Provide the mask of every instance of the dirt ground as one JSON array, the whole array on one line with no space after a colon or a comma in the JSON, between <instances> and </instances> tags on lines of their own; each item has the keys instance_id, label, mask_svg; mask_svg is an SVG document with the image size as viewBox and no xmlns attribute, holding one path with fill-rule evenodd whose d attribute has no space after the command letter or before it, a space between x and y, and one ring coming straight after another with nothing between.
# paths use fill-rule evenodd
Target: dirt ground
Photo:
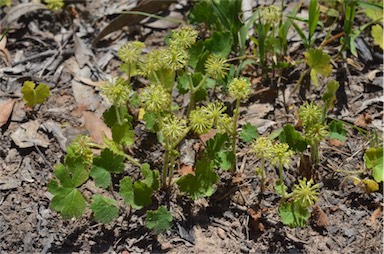
<instances>
[{"instance_id":1,"label":"dirt ground","mask_svg":"<svg viewBox=\"0 0 384 254\"><path fill-rule=\"evenodd\" d=\"M223 171L216 192L209 198L194 201L182 195L174 188L169 199L171 212L174 218L171 231L155 236L144 226L145 210L137 211L127 208L117 220L107 225L96 223L88 210L82 219L65 221L48 206L52 196L47 190L47 184L53 177L53 167L65 156L65 146L79 134L90 133L88 126L96 123L109 104L99 93L100 83L108 78L120 75L117 51L122 44L134 40L141 40L150 48L162 46L164 35L177 26L173 23L144 19L139 23L128 20L129 27L120 28L101 39L97 46L92 46L93 41L107 25L123 11L136 7L136 1L70 1L63 11L55 13L44 9L20 9L10 14L8 6L0 8L0 19L11 21L8 28L6 50L0 50L0 111L12 106L11 114L1 128L0 143L0 253L242 253L383 253L383 187L381 183L380 191L368 194L345 179L345 175L335 170L355 170L364 168L363 154L369 143L353 129L348 127L348 140L342 144L329 140L321 143L321 161L316 181L320 184L319 202L312 210L312 216L306 228L289 228L280 222L277 209L280 198L273 191L273 180L277 175L274 167L268 167L267 190L262 194L260 190L260 179L254 172L259 162L249 154L247 145L239 142L239 167L237 176L233 179ZM360 45L358 58L348 54L348 63L334 63L332 77L341 84L337 97L337 104L332 116L369 130L377 130L380 136L383 125L383 52L366 36L358 38ZM242 104L240 123L249 122L259 126L259 132L268 133L288 123L295 124L297 111L303 100L298 92L291 92L305 66L299 65L284 72L281 84L272 89L266 81L255 83L255 93L248 102ZM33 112L23 103L20 90L25 80L45 83L51 88L51 97ZM161 165L163 150L156 144L148 145L150 137L142 132L142 125L136 125L137 140L132 149L133 155L144 162ZM183 20L191 6L189 1L181 0L163 9L160 14ZM295 35L290 38L289 52L291 59L303 59L304 50ZM285 180L288 186L292 186L298 175L296 161L285 171ZM306 93L306 100L320 101L322 88L311 87ZM245 73L256 81L260 76L256 66ZM330 54L336 54L338 44L334 43L324 48ZM190 139L183 143L187 151L199 140ZM136 168L127 164L125 171L136 172ZM161 201L165 193L159 192L154 199ZM275 1L255 1L269 4ZM14 1L13 7L19 3L27 1Z\"/></svg>"}]
</instances>

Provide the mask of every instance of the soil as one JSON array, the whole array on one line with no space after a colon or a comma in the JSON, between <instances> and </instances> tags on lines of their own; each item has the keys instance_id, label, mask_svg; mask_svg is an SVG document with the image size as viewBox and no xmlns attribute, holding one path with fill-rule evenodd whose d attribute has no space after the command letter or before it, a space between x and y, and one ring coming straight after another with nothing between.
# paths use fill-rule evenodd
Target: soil
<instances>
[{"instance_id":1,"label":"soil","mask_svg":"<svg viewBox=\"0 0 384 254\"><path fill-rule=\"evenodd\" d=\"M55 13L44 9L31 10L19 9L11 13L9 7L1 7L0 16L3 20L13 15L13 21L1 31L7 31L7 43L5 47L0 45L0 111L6 108L3 104L12 101L13 109L1 127L0 146L0 253L254 253L383 253L383 184L377 192L367 193L347 179L338 170L364 170L363 153L370 143L353 128L348 128L348 139L342 143L327 139L321 143L321 161L315 177L320 186L320 195L317 204L313 206L311 218L306 228L289 228L281 223L277 211L280 198L273 190L273 182L278 175L274 167L267 165L267 190L260 192L260 177L254 173L260 162L247 153L249 145L239 141L238 159L239 165L236 176L220 171L221 178L212 197L194 201L181 194L175 185L166 201L166 193L158 192L151 207L138 211L126 207L117 220L107 225L96 223L88 209L82 219L63 220L49 205L52 195L47 190L47 184L53 177L53 166L63 160L66 145L78 135L91 133L89 126L98 125L102 114L110 105L99 93L100 82L121 75L117 51L122 44L134 40L143 41L149 49L162 46L164 37L176 25L166 21L145 20L120 27L100 40L97 46L92 46L93 39L122 11L134 8L137 1L68 1L63 10ZM383 122L383 51L374 45L367 30L358 39L358 58L347 52L345 61L333 62L333 72L330 78L336 79L341 85L337 95L337 105L330 115L382 136ZM240 123L250 122L259 126L258 130L266 135L288 123L297 124L297 110L304 100L320 101L324 86L291 92L304 68L304 64L298 64L271 79L263 78L257 65L247 68L243 74L253 81L255 94L242 104ZM154 137L144 132L142 124L138 122L135 127L137 140L131 151L133 156L158 168L162 165L163 148L154 141ZM167 203L173 215L172 229L156 236L144 226L145 211ZM45 103L31 109L24 104L20 90L25 80L48 84L52 94ZM192 2L180 0L158 13L185 20ZM297 36L293 35L289 41L289 52L291 59L301 62L305 51ZM293 186L300 176L296 159L285 171L284 179L287 186ZM332 56L338 53L339 41L335 40L323 48ZM183 143L188 153L199 140L192 137ZM130 175L137 175L138 169L128 163L125 170ZM255 1L259 4L277 4L277 1ZM326 32L319 31L318 46ZM26 137L20 135L20 130L31 131ZM81 186L85 192L92 190L92 186ZM12 6L17 6L26 1L13 1ZM365 21L358 17L356 26ZM176 98L183 106L183 96ZM180 157L187 157L186 151ZM141 85L145 80L137 80ZM327 79L320 82L325 85ZM82 112L91 112L88 116Z\"/></svg>"}]
</instances>

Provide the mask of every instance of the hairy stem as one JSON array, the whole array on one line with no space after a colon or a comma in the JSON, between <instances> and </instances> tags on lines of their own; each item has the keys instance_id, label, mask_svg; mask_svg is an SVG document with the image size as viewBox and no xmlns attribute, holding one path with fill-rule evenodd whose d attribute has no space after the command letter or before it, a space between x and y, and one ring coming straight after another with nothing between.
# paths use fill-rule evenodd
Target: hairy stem
<instances>
[{"instance_id":1,"label":"hairy stem","mask_svg":"<svg viewBox=\"0 0 384 254\"><path fill-rule=\"evenodd\" d=\"M284 188L283 175L283 166L281 162L279 164L279 173L281 188L282 197L281 201L282 203L285 202L285 192Z\"/></svg>"},{"instance_id":2,"label":"hairy stem","mask_svg":"<svg viewBox=\"0 0 384 254\"><path fill-rule=\"evenodd\" d=\"M164 160L162 176L162 188L165 189L167 188L167 178L169 166L169 153L170 155L169 143L168 139L166 139L165 150L166 150L164 156Z\"/></svg>"},{"instance_id":3,"label":"hairy stem","mask_svg":"<svg viewBox=\"0 0 384 254\"><path fill-rule=\"evenodd\" d=\"M236 149L237 130L237 124L239 116L240 106L240 99L237 99L236 102L236 106L233 117L233 122L232 137L232 152L234 156L234 164L231 170L233 174L234 173L235 173L237 168Z\"/></svg>"}]
</instances>

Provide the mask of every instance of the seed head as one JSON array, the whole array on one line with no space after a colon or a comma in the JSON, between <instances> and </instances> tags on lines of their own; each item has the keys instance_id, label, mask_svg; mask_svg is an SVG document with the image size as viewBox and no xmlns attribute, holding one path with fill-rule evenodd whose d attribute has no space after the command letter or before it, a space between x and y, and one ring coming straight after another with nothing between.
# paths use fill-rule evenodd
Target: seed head
<instances>
[{"instance_id":1,"label":"seed head","mask_svg":"<svg viewBox=\"0 0 384 254\"><path fill-rule=\"evenodd\" d=\"M239 79L235 78L231 83L229 86L229 92L232 98L237 99L247 99L251 94L251 86L249 82L245 79L243 78Z\"/></svg>"},{"instance_id":2,"label":"seed head","mask_svg":"<svg viewBox=\"0 0 384 254\"><path fill-rule=\"evenodd\" d=\"M123 62L132 64L133 63L137 63L140 56L142 52L142 50L145 46L145 44L141 42L137 41L133 42L131 42L124 45L118 50L118 55L119 57Z\"/></svg>"},{"instance_id":3,"label":"seed head","mask_svg":"<svg viewBox=\"0 0 384 254\"><path fill-rule=\"evenodd\" d=\"M121 106L125 105L129 99L132 93L132 89L125 79L119 77L113 81L108 81L103 84L100 89L101 89L101 93L105 95L109 100L111 103L118 107Z\"/></svg>"},{"instance_id":4,"label":"seed head","mask_svg":"<svg viewBox=\"0 0 384 254\"><path fill-rule=\"evenodd\" d=\"M298 201L305 207L309 207L318 201L319 189L318 183L312 186L313 182L313 179L310 179L308 182L306 178L302 179L304 180L299 180L299 184L295 184L293 192L293 198Z\"/></svg>"},{"instance_id":5,"label":"seed head","mask_svg":"<svg viewBox=\"0 0 384 254\"><path fill-rule=\"evenodd\" d=\"M206 61L205 66L206 72L208 76L214 79L220 79L225 77L229 69L229 65L227 62L227 60L217 55L213 54L211 55L210 55Z\"/></svg>"},{"instance_id":6,"label":"seed head","mask_svg":"<svg viewBox=\"0 0 384 254\"><path fill-rule=\"evenodd\" d=\"M172 100L171 95L163 86L153 84L148 87L144 88L144 89L141 94L140 98L144 108L148 111L153 112L163 112L169 110L171 105Z\"/></svg>"}]
</instances>

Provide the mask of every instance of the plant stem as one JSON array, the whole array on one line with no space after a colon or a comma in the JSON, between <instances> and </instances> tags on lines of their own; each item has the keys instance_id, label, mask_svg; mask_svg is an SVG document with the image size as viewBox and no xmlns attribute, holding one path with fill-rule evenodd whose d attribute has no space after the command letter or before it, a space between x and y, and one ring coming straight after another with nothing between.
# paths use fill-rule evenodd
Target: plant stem
<instances>
[{"instance_id":1,"label":"plant stem","mask_svg":"<svg viewBox=\"0 0 384 254\"><path fill-rule=\"evenodd\" d=\"M285 202L285 193L283 179L283 166L281 162L279 164L279 173L281 188L282 197L281 201L282 203Z\"/></svg>"},{"instance_id":2,"label":"plant stem","mask_svg":"<svg viewBox=\"0 0 384 254\"><path fill-rule=\"evenodd\" d=\"M127 154L124 154L124 157L134 165L138 167L140 167L143 165L140 163L131 156Z\"/></svg>"},{"instance_id":3,"label":"plant stem","mask_svg":"<svg viewBox=\"0 0 384 254\"><path fill-rule=\"evenodd\" d=\"M162 176L162 188L165 189L167 188L167 178L169 166L169 155L170 151L169 147L169 143L168 139L166 139L165 150L166 150L164 156L164 160Z\"/></svg>"},{"instance_id":4,"label":"plant stem","mask_svg":"<svg viewBox=\"0 0 384 254\"><path fill-rule=\"evenodd\" d=\"M265 190L265 159L263 156L261 159L261 192L263 193Z\"/></svg>"},{"instance_id":5,"label":"plant stem","mask_svg":"<svg viewBox=\"0 0 384 254\"><path fill-rule=\"evenodd\" d=\"M236 151L236 147L237 129L237 125L239 114L240 103L240 99L237 99L236 102L236 106L233 117L233 121L232 138L232 152L234 156L234 164L231 170L233 174L234 173L235 173L237 168Z\"/></svg>"},{"instance_id":6,"label":"plant stem","mask_svg":"<svg viewBox=\"0 0 384 254\"><path fill-rule=\"evenodd\" d=\"M120 115L120 107L119 107L115 105L115 107L114 105L117 120L119 125L122 125L122 123Z\"/></svg>"},{"instance_id":7,"label":"plant stem","mask_svg":"<svg viewBox=\"0 0 384 254\"><path fill-rule=\"evenodd\" d=\"M175 160L175 156L171 151L170 160L169 174L168 183L168 189L170 189L172 182L174 170Z\"/></svg>"},{"instance_id":8,"label":"plant stem","mask_svg":"<svg viewBox=\"0 0 384 254\"><path fill-rule=\"evenodd\" d=\"M203 86L205 82L208 77L207 75L204 75L203 79L200 82L196 87L193 87L193 82L191 88L193 89L190 90L190 97L189 112L195 108L195 95L198 90ZM191 77L190 82L192 81L192 78Z\"/></svg>"}]
</instances>

